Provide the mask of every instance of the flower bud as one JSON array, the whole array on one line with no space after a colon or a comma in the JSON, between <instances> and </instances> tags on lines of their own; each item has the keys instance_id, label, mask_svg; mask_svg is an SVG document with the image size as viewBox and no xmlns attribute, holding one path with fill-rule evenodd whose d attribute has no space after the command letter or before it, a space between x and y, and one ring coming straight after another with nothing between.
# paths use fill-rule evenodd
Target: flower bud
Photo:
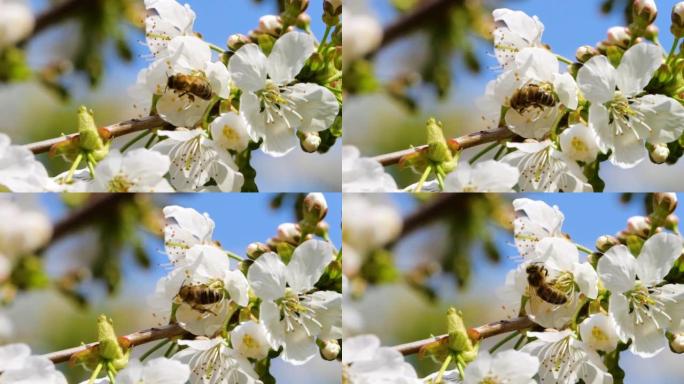
<instances>
[{"instance_id":1,"label":"flower bud","mask_svg":"<svg viewBox=\"0 0 684 384\"><path fill-rule=\"evenodd\" d=\"M592 46L586 45L579 47L576 52L576 59L581 63L583 63L587 61L593 57L598 55L600 54L598 50Z\"/></svg>"},{"instance_id":2,"label":"flower bud","mask_svg":"<svg viewBox=\"0 0 684 384\"><path fill-rule=\"evenodd\" d=\"M658 38L659 34L659 28L654 24L650 24L646 29L644 35L645 38L651 41L654 41Z\"/></svg>"},{"instance_id":3,"label":"flower bud","mask_svg":"<svg viewBox=\"0 0 684 384\"><path fill-rule=\"evenodd\" d=\"M306 30L310 27L311 21L311 16L307 13L303 13L299 14L296 20L296 26L301 29Z\"/></svg>"},{"instance_id":4,"label":"flower bud","mask_svg":"<svg viewBox=\"0 0 684 384\"><path fill-rule=\"evenodd\" d=\"M651 161L656 164L661 164L666 162L669 156L670 152L668 146L665 144L655 144L649 151L649 156Z\"/></svg>"},{"instance_id":5,"label":"flower bud","mask_svg":"<svg viewBox=\"0 0 684 384\"><path fill-rule=\"evenodd\" d=\"M308 133L302 133L302 137L300 139L301 146L304 151L308 153L313 153L317 151L322 141L318 133L316 132L312 132Z\"/></svg>"},{"instance_id":6,"label":"flower bud","mask_svg":"<svg viewBox=\"0 0 684 384\"><path fill-rule=\"evenodd\" d=\"M303 12L308 8L309 4L309 0L285 0L284 3L285 12L290 12L297 15Z\"/></svg>"},{"instance_id":7,"label":"flower bud","mask_svg":"<svg viewBox=\"0 0 684 384\"><path fill-rule=\"evenodd\" d=\"M335 360L338 356L341 351L341 348L337 340L331 339L333 340L327 340L323 341L323 346L320 350L321 356L324 360L331 361Z\"/></svg>"},{"instance_id":8,"label":"flower bud","mask_svg":"<svg viewBox=\"0 0 684 384\"><path fill-rule=\"evenodd\" d=\"M674 193L668 193L660 192L658 193L654 193L653 198L653 207L655 212L661 211L662 212L666 212L666 216L674 212L677 206L677 195Z\"/></svg>"},{"instance_id":9,"label":"flower bud","mask_svg":"<svg viewBox=\"0 0 684 384\"><path fill-rule=\"evenodd\" d=\"M16 1L2 1L0 4L0 27L0 49L13 45L28 37L33 30L35 25L35 17L28 2Z\"/></svg>"},{"instance_id":10,"label":"flower bud","mask_svg":"<svg viewBox=\"0 0 684 384\"><path fill-rule=\"evenodd\" d=\"M293 223L284 223L278 226L277 231L276 240L291 243L297 244L301 238L301 231L298 225Z\"/></svg>"},{"instance_id":11,"label":"flower bud","mask_svg":"<svg viewBox=\"0 0 684 384\"><path fill-rule=\"evenodd\" d=\"M432 162L440 163L451 162L453 158L445 138L441 122L436 121L434 118L430 118L427 123L427 133L428 157Z\"/></svg>"},{"instance_id":12,"label":"flower bud","mask_svg":"<svg viewBox=\"0 0 684 384\"><path fill-rule=\"evenodd\" d=\"M606 252L612 247L620 244L620 241L616 237L608 235L604 235L599 237L596 241L596 249L600 251L605 253Z\"/></svg>"},{"instance_id":13,"label":"flower bud","mask_svg":"<svg viewBox=\"0 0 684 384\"><path fill-rule=\"evenodd\" d=\"M233 34L228 38L227 43L228 48L234 51L236 51L243 46L252 42L250 38L248 36L241 34Z\"/></svg>"},{"instance_id":14,"label":"flower bud","mask_svg":"<svg viewBox=\"0 0 684 384\"><path fill-rule=\"evenodd\" d=\"M674 214L671 214L666 217L665 223L665 227L670 230L674 230L678 227L679 221L679 220L678 216Z\"/></svg>"},{"instance_id":15,"label":"flower bud","mask_svg":"<svg viewBox=\"0 0 684 384\"><path fill-rule=\"evenodd\" d=\"M248 258L254 260L265 253L272 252L271 248L267 245L259 242L250 243L247 247L246 252Z\"/></svg>"},{"instance_id":16,"label":"flower bud","mask_svg":"<svg viewBox=\"0 0 684 384\"><path fill-rule=\"evenodd\" d=\"M283 28L283 24L281 18L275 15L264 15L259 20L259 27L257 28L257 32L273 35L279 35Z\"/></svg>"},{"instance_id":17,"label":"flower bud","mask_svg":"<svg viewBox=\"0 0 684 384\"><path fill-rule=\"evenodd\" d=\"M684 333L679 333L681 334L676 334L670 342L670 346L672 351L678 354L684 353Z\"/></svg>"},{"instance_id":18,"label":"flower bud","mask_svg":"<svg viewBox=\"0 0 684 384\"><path fill-rule=\"evenodd\" d=\"M680 38L684 37L684 2L679 2L673 7L672 12L671 19L672 23L671 27L671 31L675 38Z\"/></svg>"},{"instance_id":19,"label":"flower bud","mask_svg":"<svg viewBox=\"0 0 684 384\"><path fill-rule=\"evenodd\" d=\"M657 14L657 8L654 0L634 0L633 5L632 11L634 22L644 26L653 23L656 18Z\"/></svg>"},{"instance_id":20,"label":"flower bud","mask_svg":"<svg viewBox=\"0 0 684 384\"><path fill-rule=\"evenodd\" d=\"M326 25L331 26L338 25L340 17L342 13L342 4L341 0L325 0L323 4L323 20Z\"/></svg>"},{"instance_id":21,"label":"flower bud","mask_svg":"<svg viewBox=\"0 0 684 384\"><path fill-rule=\"evenodd\" d=\"M631 234L636 235L640 237L647 237L650 232L651 228L651 223L649 218L642 216L631 216L627 221L627 231Z\"/></svg>"},{"instance_id":22,"label":"flower bud","mask_svg":"<svg viewBox=\"0 0 684 384\"><path fill-rule=\"evenodd\" d=\"M621 26L615 26L608 29L607 34L607 38L606 42L610 45L616 45L625 48L628 46L631 39L631 34L628 28Z\"/></svg>"},{"instance_id":23,"label":"flower bud","mask_svg":"<svg viewBox=\"0 0 684 384\"><path fill-rule=\"evenodd\" d=\"M304 219L311 219L316 223L320 221L326 216L328 209L327 203L325 198L322 193L310 193L303 199Z\"/></svg>"}]
</instances>

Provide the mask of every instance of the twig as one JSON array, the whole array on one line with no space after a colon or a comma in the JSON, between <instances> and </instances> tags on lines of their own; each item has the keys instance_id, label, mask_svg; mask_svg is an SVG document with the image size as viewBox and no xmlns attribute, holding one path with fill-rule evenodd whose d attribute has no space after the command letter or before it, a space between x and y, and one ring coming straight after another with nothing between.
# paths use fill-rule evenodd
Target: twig
<instances>
[{"instance_id":1,"label":"twig","mask_svg":"<svg viewBox=\"0 0 684 384\"><path fill-rule=\"evenodd\" d=\"M110 133L112 138L122 136L134 132L150 129L160 128L168 124L159 116L150 116L139 119L133 119L111 125L103 128ZM35 154L47 152L56 144L61 143L79 135L77 133L46 140L25 145L25 147L32 151Z\"/></svg>"},{"instance_id":2,"label":"twig","mask_svg":"<svg viewBox=\"0 0 684 384\"><path fill-rule=\"evenodd\" d=\"M437 18L446 15L449 9L456 6L460 6L464 4L464 0L431 0L423 2L410 12L404 15L389 25L384 28L383 39L376 51L381 49L401 37L429 23L433 22Z\"/></svg>"},{"instance_id":3,"label":"twig","mask_svg":"<svg viewBox=\"0 0 684 384\"><path fill-rule=\"evenodd\" d=\"M34 28L30 35L29 35L19 42L19 45L23 45L33 38L52 26L66 19L74 16L80 9L96 5L96 1L90 0L67 0L56 5L37 16Z\"/></svg>"},{"instance_id":4,"label":"twig","mask_svg":"<svg viewBox=\"0 0 684 384\"><path fill-rule=\"evenodd\" d=\"M473 341L477 341L508 332L521 330L532 327L536 324L527 317L521 317L511 320L503 320L468 329L468 334ZM409 355L418 353L422 347L434 342L446 339L449 336L445 334L434 337L394 346L393 348L404 355Z\"/></svg>"},{"instance_id":5,"label":"twig","mask_svg":"<svg viewBox=\"0 0 684 384\"><path fill-rule=\"evenodd\" d=\"M450 143L460 149L464 149L476 146L481 144L508 139L513 137L516 135L505 127L500 127L495 129L476 132L456 138L450 140ZM394 152L376 156L373 159L379 162L384 166L387 166L397 164L403 157L414 153L426 149L428 145L424 145L413 148Z\"/></svg>"},{"instance_id":6,"label":"twig","mask_svg":"<svg viewBox=\"0 0 684 384\"><path fill-rule=\"evenodd\" d=\"M186 331L177 324L170 324L165 326L157 328L151 328L146 330L138 331L123 337L130 342L130 346L136 346L157 340L176 337L186 334ZM62 350L42 355L55 363L60 363L68 361L75 354L81 352L98 345L98 342L92 343L77 347Z\"/></svg>"}]
</instances>

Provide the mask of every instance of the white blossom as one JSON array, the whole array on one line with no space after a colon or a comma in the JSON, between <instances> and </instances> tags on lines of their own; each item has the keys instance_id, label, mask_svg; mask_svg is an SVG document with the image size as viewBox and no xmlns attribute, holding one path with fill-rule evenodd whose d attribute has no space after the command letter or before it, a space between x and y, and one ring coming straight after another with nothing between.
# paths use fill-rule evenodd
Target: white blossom
<instances>
[{"instance_id":1,"label":"white blossom","mask_svg":"<svg viewBox=\"0 0 684 384\"><path fill-rule=\"evenodd\" d=\"M537 245L542 240L549 237L557 237L564 238L565 236L562 231L562 226L565 219L563 214L557 206L550 206L543 201L539 200L533 200L526 198L520 198L513 201L513 206L516 218L513 223L514 227L514 236L515 244L523 259L530 260L534 257Z\"/></svg>"},{"instance_id":2,"label":"white blossom","mask_svg":"<svg viewBox=\"0 0 684 384\"><path fill-rule=\"evenodd\" d=\"M563 153L570 159L587 163L593 162L596 158L599 152L598 141L595 131L583 124L574 124L563 131L560 136L560 146Z\"/></svg>"},{"instance_id":3,"label":"white blossom","mask_svg":"<svg viewBox=\"0 0 684 384\"><path fill-rule=\"evenodd\" d=\"M214 245L212 238L215 224L207 213L201 214L195 210L174 205L164 207L163 212L165 221L164 232L164 238L165 252L171 262L175 264L181 261L185 261L186 252L195 245Z\"/></svg>"},{"instance_id":4,"label":"white blossom","mask_svg":"<svg viewBox=\"0 0 684 384\"><path fill-rule=\"evenodd\" d=\"M477 359L468 365L465 370L464 384L478 384L482 383L495 384L525 384L536 383L533 379L537 372L540 364L537 358L525 352L513 350L501 351L495 355L490 355L486 350L479 353Z\"/></svg>"},{"instance_id":5,"label":"white blossom","mask_svg":"<svg viewBox=\"0 0 684 384\"><path fill-rule=\"evenodd\" d=\"M62 373L56 369L53 363L48 359L44 357L31 355L31 351L28 345L24 344L9 344L0 347L0 384L67 384L66 379Z\"/></svg>"},{"instance_id":6,"label":"white blossom","mask_svg":"<svg viewBox=\"0 0 684 384\"><path fill-rule=\"evenodd\" d=\"M238 152L245 150L249 144L250 138L248 133L249 129L243 115L236 114L235 112L228 112L220 115L210 124L209 129L211 131L214 142L220 147L226 150L232 150Z\"/></svg>"},{"instance_id":7,"label":"white blossom","mask_svg":"<svg viewBox=\"0 0 684 384\"><path fill-rule=\"evenodd\" d=\"M380 346L380 340L374 335L360 335L344 340L344 349L342 358L343 368L343 380L352 384L423 384L422 380L418 379L415 369L409 363L405 362L402 354L393 348Z\"/></svg>"},{"instance_id":8,"label":"white blossom","mask_svg":"<svg viewBox=\"0 0 684 384\"><path fill-rule=\"evenodd\" d=\"M599 351L610 352L614 350L617 346L619 339L614 321L610 316L601 313L597 313L589 316L580 324L579 329L580 335L584 344L593 349Z\"/></svg>"},{"instance_id":9,"label":"white blossom","mask_svg":"<svg viewBox=\"0 0 684 384\"><path fill-rule=\"evenodd\" d=\"M517 168L505 163L492 160L479 162L472 166L467 162L460 163L455 171L447 175L444 181L445 187L443 192L514 192L513 187L518 183L519 172Z\"/></svg>"},{"instance_id":10,"label":"white blossom","mask_svg":"<svg viewBox=\"0 0 684 384\"><path fill-rule=\"evenodd\" d=\"M358 148L350 145L344 145L342 155L342 192L388 192L397 191L397 184L391 175L385 173L384 168L381 164L373 159L361 157Z\"/></svg>"},{"instance_id":11,"label":"white blossom","mask_svg":"<svg viewBox=\"0 0 684 384\"><path fill-rule=\"evenodd\" d=\"M262 384L250 362L238 352L228 347L223 338L218 337L213 339L179 340L177 344L188 347L173 355L173 359L181 362L190 366L191 372L190 381L194 383L211 384Z\"/></svg>"},{"instance_id":12,"label":"white blossom","mask_svg":"<svg viewBox=\"0 0 684 384\"><path fill-rule=\"evenodd\" d=\"M495 28L493 33L495 52L496 57L503 68L508 68L513 64L518 53L525 48L534 47L542 47L541 41L544 30L544 26L536 15L531 17L521 11L515 11L505 8L501 8L493 11L492 15L495 23Z\"/></svg>"},{"instance_id":13,"label":"white blossom","mask_svg":"<svg viewBox=\"0 0 684 384\"><path fill-rule=\"evenodd\" d=\"M141 147L122 154L117 150L112 150L95 168L94 181L88 184L88 189L93 192L174 192L173 188L164 177L168 173L170 162L168 156Z\"/></svg>"},{"instance_id":14,"label":"white blossom","mask_svg":"<svg viewBox=\"0 0 684 384\"><path fill-rule=\"evenodd\" d=\"M305 133L323 131L332 125L339 111L339 106L335 95L327 89L315 83L298 83L291 85L308 59L316 51L312 35L300 32L287 32L276 41L268 58L256 44L247 44L240 48L230 59L229 68L234 84L243 91L240 101L240 108L248 123L248 131L253 141L263 139L262 150L271 156L283 156L296 147L298 142L295 134L295 130Z\"/></svg>"},{"instance_id":15,"label":"white blossom","mask_svg":"<svg viewBox=\"0 0 684 384\"><path fill-rule=\"evenodd\" d=\"M186 365L178 361L162 357L158 357L150 360L143 365L139 360L131 360L127 366L116 375L116 383L125 384L185 384L190 377L190 368ZM109 378L103 378L95 380L94 384L111 384ZM80 384L89 384L89 381L84 381Z\"/></svg>"},{"instance_id":16,"label":"white blossom","mask_svg":"<svg viewBox=\"0 0 684 384\"><path fill-rule=\"evenodd\" d=\"M29 2L25 0L0 0L0 49L16 44L28 36L33 30L35 23L35 17L31 9Z\"/></svg>"},{"instance_id":17,"label":"white blossom","mask_svg":"<svg viewBox=\"0 0 684 384\"><path fill-rule=\"evenodd\" d=\"M12 145L9 136L0 132L0 191L4 190L14 192L35 192L56 191L59 189L56 183L51 181L43 164L36 160L34 154L28 149L22 146L16 145Z\"/></svg>"},{"instance_id":18,"label":"white blossom","mask_svg":"<svg viewBox=\"0 0 684 384\"><path fill-rule=\"evenodd\" d=\"M252 321L248 321L240 324L231 331L231 342L234 349L239 352L245 357L259 360L266 358L271 348L267 337L267 333L266 329L262 323Z\"/></svg>"}]
</instances>

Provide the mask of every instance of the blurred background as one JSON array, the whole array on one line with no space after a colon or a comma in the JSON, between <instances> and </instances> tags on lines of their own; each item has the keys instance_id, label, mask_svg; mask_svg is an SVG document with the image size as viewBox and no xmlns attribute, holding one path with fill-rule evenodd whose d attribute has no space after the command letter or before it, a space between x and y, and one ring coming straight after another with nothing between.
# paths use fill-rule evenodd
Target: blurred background
<instances>
[{"instance_id":1,"label":"blurred background","mask_svg":"<svg viewBox=\"0 0 684 384\"><path fill-rule=\"evenodd\" d=\"M161 210L166 205L178 205L208 213L215 223L214 239L219 241L223 248L244 256L247 244L257 241L263 242L276 234L276 227L283 222L296 222L296 200L304 195L286 194L203 194L151 195L97 195L89 201L82 200L88 195L17 195L3 197L0 206L10 200L30 211L42 212L55 224L53 238L33 256L25 256L16 260L9 284L6 279L0 286L0 299L11 304L0 308L0 315L9 317L14 329L8 334L0 332L1 343L22 342L29 344L34 353L44 353L80 345L96 339L96 317L102 313L112 317L118 336L153 327L156 323L148 309L148 299L153 293L157 280L167 274L168 259L164 253L163 238L160 232L163 221ZM279 383L290 384L340 383L340 362L327 362L316 356L310 363L295 367L276 360L270 371ZM330 238L338 248L341 244L341 195L325 194L329 208L326 220L330 226ZM70 383L87 379L88 374L79 367L73 368L66 364L58 364L66 372ZM139 356L155 344L151 343L134 349L134 356Z\"/></svg>"},{"instance_id":2,"label":"blurred background","mask_svg":"<svg viewBox=\"0 0 684 384\"><path fill-rule=\"evenodd\" d=\"M9 134L14 144L23 144L74 132L76 128L76 109L83 103L94 110L97 125L102 126L138 117L127 95L127 89L135 83L138 71L146 67L151 58L144 36L144 0L96 0L107 5L103 14L71 13L82 17L67 17L45 28L38 34L26 42L26 58L30 68L35 71L26 81L0 82L0 131ZM324 155L308 154L298 149L283 158L273 158L256 151L252 163L257 172L257 183L261 191L287 192L316 191L338 191L340 187L340 144ZM179 3L189 3L196 14L195 31L200 32L206 41L225 48L228 35L246 32L257 27L261 16L278 13L278 0L188 0ZM92 0L29 0L37 15L64 4L77 3L87 4ZM310 6L311 28L318 38L322 37L325 27L321 19L322 5L320 0L314 0ZM64 171L67 164L60 159L49 159L47 154L37 156L45 162L51 175ZM120 145L124 144L134 135L115 140ZM26 76L14 73L19 79ZM0 63L0 73L4 69Z\"/></svg>"},{"instance_id":3,"label":"blurred background","mask_svg":"<svg viewBox=\"0 0 684 384\"><path fill-rule=\"evenodd\" d=\"M557 53L574 60L576 49L583 45L594 45L605 38L607 29L613 26L626 25L626 7L632 2L625 0L588 0L566 1L524 0L483 0L451 1L451 9L431 15L425 23L413 29L395 28L402 16L409 14L417 6L432 1L412 0L345 0L345 15L350 15L345 24L345 55L351 54L347 41L351 39L352 26L368 30L367 35L373 35L370 22L351 23L352 12L375 19L391 34L390 40L364 55L365 60L346 61L344 86L347 90L344 109L345 143L358 146L364 156L371 156L396 151L425 143L425 122L431 115L444 122L449 138L483 129L474 101L483 95L486 83L496 77L500 72L488 34L492 30L491 10L498 8L521 10L532 16L537 15L545 26L542 40ZM684 179L671 176L684 171L684 164L658 166L646 161L634 169L622 170L603 162L600 175L606 183L606 191L648 192L655 190L684 190ZM659 27L661 44L668 50L674 40L670 32L670 13L677 0L655 0L659 13L655 24ZM418 177L407 170L400 170L395 166L388 168L402 186L416 181ZM469 158L483 148L465 150L465 159Z\"/></svg>"},{"instance_id":4,"label":"blurred background","mask_svg":"<svg viewBox=\"0 0 684 384\"><path fill-rule=\"evenodd\" d=\"M497 292L504 285L506 273L519 265L519 256L513 242L512 228L513 210L511 202L516 198L525 197L558 206L566 217L562 229L575 242L593 249L596 239L603 234L614 235L625 228L628 218L635 215L645 215L651 198L641 194L626 195L607 193L603 194L461 194L415 197L397 194L344 196L343 240L345 245L345 272L348 278L344 307L344 327L346 336L368 333L379 335L383 345L389 346L423 339L446 332L446 311L451 305L462 311L467 326L476 326L508 318ZM668 350L651 359L643 360L626 352L621 355L620 365L626 373L625 383L647 383L672 384L681 383L684 376L683 357ZM360 269L349 261L350 249L355 247L360 233L354 229L359 227L348 207L360 207L359 200L371 200L375 210L367 206L366 216L376 225L384 224L384 228L394 228L393 237L379 229L371 238L385 245L364 253ZM409 358L422 378L440 367L429 359L417 360L415 355ZM480 350L487 350L503 337L499 336L484 341ZM680 218L684 209L680 206L676 213ZM580 254L581 261L586 261L586 255ZM511 348L511 343L502 349Z\"/></svg>"}]
</instances>

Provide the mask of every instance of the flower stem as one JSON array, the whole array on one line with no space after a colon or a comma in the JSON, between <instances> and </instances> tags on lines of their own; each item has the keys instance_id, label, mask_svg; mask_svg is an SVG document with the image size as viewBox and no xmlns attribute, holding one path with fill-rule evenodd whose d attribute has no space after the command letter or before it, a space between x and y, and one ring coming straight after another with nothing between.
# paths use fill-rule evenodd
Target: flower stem
<instances>
[{"instance_id":1,"label":"flower stem","mask_svg":"<svg viewBox=\"0 0 684 384\"><path fill-rule=\"evenodd\" d=\"M123 153L127 150L133 145L137 142L144 138L146 136L152 131L148 130L145 130L124 145L121 149L121 153Z\"/></svg>"},{"instance_id":2,"label":"flower stem","mask_svg":"<svg viewBox=\"0 0 684 384\"><path fill-rule=\"evenodd\" d=\"M93 384L97 378L100 372L103 367L103 362L99 362L89 379L88 384Z\"/></svg>"},{"instance_id":3,"label":"flower stem","mask_svg":"<svg viewBox=\"0 0 684 384\"><path fill-rule=\"evenodd\" d=\"M142 362L155 352L171 341L170 339L165 339L144 353L139 359Z\"/></svg>"},{"instance_id":4,"label":"flower stem","mask_svg":"<svg viewBox=\"0 0 684 384\"><path fill-rule=\"evenodd\" d=\"M219 53L225 53L225 50L214 44L208 43L209 46L211 50L212 50Z\"/></svg>"},{"instance_id":5,"label":"flower stem","mask_svg":"<svg viewBox=\"0 0 684 384\"><path fill-rule=\"evenodd\" d=\"M518 340L514 346L514 349L517 350L524 345L527 338L526 334L523 333Z\"/></svg>"},{"instance_id":6,"label":"flower stem","mask_svg":"<svg viewBox=\"0 0 684 384\"><path fill-rule=\"evenodd\" d=\"M497 152L494 157L494 160L498 160L497 161L505 154L506 150L507 147L505 142L503 143L501 143L501 147Z\"/></svg>"},{"instance_id":7,"label":"flower stem","mask_svg":"<svg viewBox=\"0 0 684 384\"><path fill-rule=\"evenodd\" d=\"M115 384L116 380L115 379L116 370L114 368L112 363L111 362L107 362L107 368L106 370L107 374L110 384Z\"/></svg>"},{"instance_id":8,"label":"flower stem","mask_svg":"<svg viewBox=\"0 0 684 384\"><path fill-rule=\"evenodd\" d=\"M458 355L457 358L457 362L456 366L459 372L460 376L462 380L465 378L464 367L465 369L466 364L461 355Z\"/></svg>"},{"instance_id":9,"label":"flower stem","mask_svg":"<svg viewBox=\"0 0 684 384\"><path fill-rule=\"evenodd\" d=\"M174 353L175 348L177 347L177 343L174 341L165 352L164 357L168 358L172 356Z\"/></svg>"},{"instance_id":10,"label":"flower stem","mask_svg":"<svg viewBox=\"0 0 684 384\"><path fill-rule=\"evenodd\" d=\"M94 166L97 162L92 154L93 153L88 152L86 155L86 164L88 168L91 177L95 178L95 173Z\"/></svg>"},{"instance_id":11,"label":"flower stem","mask_svg":"<svg viewBox=\"0 0 684 384\"><path fill-rule=\"evenodd\" d=\"M419 180L418 184L414 192L421 192L424 184L432 170L432 166L430 165L431 166L427 166L420 179Z\"/></svg>"},{"instance_id":12,"label":"flower stem","mask_svg":"<svg viewBox=\"0 0 684 384\"><path fill-rule=\"evenodd\" d=\"M680 39L679 37L678 37L674 39L673 44L669 52L668 56L666 60L666 63L670 63L669 62L674 56L675 51L679 43Z\"/></svg>"},{"instance_id":13,"label":"flower stem","mask_svg":"<svg viewBox=\"0 0 684 384\"><path fill-rule=\"evenodd\" d=\"M474 157L469 160L469 164L473 164L482 157L495 148L500 144L498 142L494 142L486 147L475 155Z\"/></svg>"},{"instance_id":14,"label":"flower stem","mask_svg":"<svg viewBox=\"0 0 684 384\"><path fill-rule=\"evenodd\" d=\"M498 349L509 341L516 337L516 336L520 335L521 331L515 331L510 334L501 340L499 342L489 349L489 353L492 354Z\"/></svg>"},{"instance_id":15,"label":"flower stem","mask_svg":"<svg viewBox=\"0 0 684 384\"><path fill-rule=\"evenodd\" d=\"M66 183L71 183L73 180L73 175L77 168L80 164L83 159L83 154L82 152L77 155L77 156L69 170L66 180Z\"/></svg>"},{"instance_id":16,"label":"flower stem","mask_svg":"<svg viewBox=\"0 0 684 384\"><path fill-rule=\"evenodd\" d=\"M578 250L583 252L587 254L592 254L593 252L592 250L584 246L579 244L575 244Z\"/></svg>"},{"instance_id":17,"label":"flower stem","mask_svg":"<svg viewBox=\"0 0 684 384\"><path fill-rule=\"evenodd\" d=\"M238 255L234 253L229 251L225 251L228 257L241 262L245 260L244 259Z\"/></svg>"},{"instance_id":18,"label":"flower stem","mask_svg":"<svg viewBox=\"0 0 684 384\"><path fill-rule=\"evenodd\" d=\"M326 44L327 39L331 31L332 27L327 25L322 39L319 45L318 49L318 53L322 52L322 51Z\"/></svg>"},{"instance_id":19,"label":"flower stem","mask_svg":"<svg viewBox=\"0 0 684 384\"><path fill-rule=\"evenodd\" d=\"M148 149L150 148L154 140L158 138L156 131L155 131L149 139L145 145L145 148Z\"/></svg>"},{"instance_id":20,"label":"flower stem","mask_svg":"<svg viewBox=\"0 0 684 384\"><path fill-rule=\"evenodd\" d=\"M445 360L444 361L433 383L436 384L442 383L444 374L446 371L452 359L452 354L449 354Z\"/></svg>"},{"instance_id":21,"label":"flower stem","mask_svg":"<svg viewBox=\"0 0 684 384\"><path fill-rule=\"evenodd\" d=\"M570 65L574 63L574 62L568 59L561 55L556 54L556 56L557 60L566 64Z\"/></svg>"}]
</instances>

